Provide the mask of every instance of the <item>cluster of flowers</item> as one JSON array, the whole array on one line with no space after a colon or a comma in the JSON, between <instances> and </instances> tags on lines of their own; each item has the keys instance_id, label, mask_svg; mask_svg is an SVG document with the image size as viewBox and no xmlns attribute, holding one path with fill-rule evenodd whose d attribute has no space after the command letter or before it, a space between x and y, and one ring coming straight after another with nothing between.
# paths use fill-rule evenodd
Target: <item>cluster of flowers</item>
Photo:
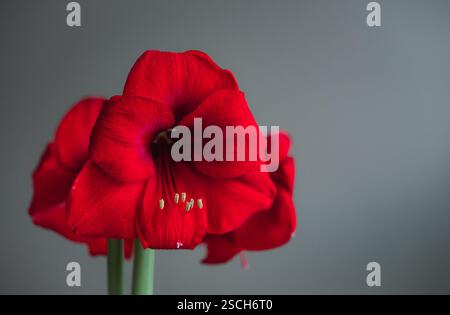
<instances>
[{"instance_id":1,"label":"cluster of flowers","mask_svg":"<svg viewBox=\"0 0 450 315\"><path fill-rule=\"evenodd\" d=\"M92 255L106 255L108 238L125 240L125 256L130 257L133 242L137 237L144 248L163 249L192 249L204 242L208 251L203 263L223 263L245 250L264 250L284 245L292 236L296 227L295 208L293 202L294 160L289 154L290 140L285 132L279 133L279 168L275 173L260 172L261 161L174 161L170 154L170 142L163 135L177 126L192 128L194 118L202 118L203 125L228 126L258 126L232 73L219 67L207 54L197 51L179 53L147 51L139 58L130 71L122 95L106 100L102 98L86 98L74 105L60 122L53 140L48 145L33 175L34 193L29 212L35 224L53 230L71 240L87 244ZM271 135L267 135L267 146L271 141Z\"/></svg>"}]
</instances>

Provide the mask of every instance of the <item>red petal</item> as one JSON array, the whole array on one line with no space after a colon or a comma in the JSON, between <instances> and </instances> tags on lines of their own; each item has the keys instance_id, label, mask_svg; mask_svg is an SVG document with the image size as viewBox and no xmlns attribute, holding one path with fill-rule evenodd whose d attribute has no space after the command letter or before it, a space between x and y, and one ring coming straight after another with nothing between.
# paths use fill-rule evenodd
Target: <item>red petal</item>
<instances>
[{"instance_id":1,"label":"red petal","mask_svg":"<svg viewBox=\"0 0 450 315\"><path fill-rule=\"evenodd\" d=\"M33 215L33 223L40 226L53 231L59 234L72 241L79 243L84 243L88 245L89 253L93 256L102 255L106 255L107 251L106 244L106 239L101 238L89 237L78 235L72 232L66 222L65 213L65 203L50 208L43 209Z\"/></svg>"},{"instance_id":2,"label":"red petal","mask_svg":"<svg viewBox=\"0 0 450 315\"><path fill-rule=\"evenodd\" d=\"M68 168L78 170L81 168L87 159L88 153L89 138L91 131L100 111L104 99L100 98L86 98L74 105L65 116L60 123L55 136L55 143L57 155L62 164Z\"/></svg>"},{"instance_id":3,"label":"red petal","mask_svg":"<svg viewBox=\"0 0 450 315\"><path fill-rule=\"evenodd\" d=\"M197 50L190 50L185 52L185 54L189 54L198 58L202 60L208 64L209 66L213 68L225 78L221 79L227 84L225 86L220 88L234 89L238 90L238 85L237 81L235 77L231 71L227 69L223 69L215 63L211 57L205 53L201 51Z\"/></svg>"},{"instance_id":4,"label":"red petal","mask_svg":"<svg viewBox=\"0 0 450 315\"><path fill-rule=\"evenodd\" d=\"M49 144L46 149L37 168L36 169L33 174L33 188L34 192L32 202L30 206L29 212L32 216L37 213L64 203L65 202L70 191L71 186L77 174L76 172L69 171L63 167L61 165L56 157L54 144Z\"/></svg>"},{"instance_id":5,"label":"red petal","mask_svg":"<svg viewBox=\"0 0 450 315\"><path fill-rule=\"evenodd\" d=\"M282 161L280 165L279 170L271 174L272 179L279 188L282 188L289 192L292 196L294 187L295 169L295 163L293 158L289 157Z\"/></svg>"},{"instance_id":6,"label":"red petal","mask_svg":"<svg viewBox=\"0 0 450 315\"><path fill-rule=\"evenodd\" d=\"M47 208L40 208L32 217L33 223L40 226L53 231L73 241L80 242L87 242L89 238L80 236L73 233L68 226L65 221L65 203L63 203Z\"/></svg>"},{"instance_id":7,"label":"red petal","mask_svg":"<svg viewBox=\"0 0 450 315\"><path fill-rule=\"evenodd\" d=\"M271 175L278 188L277 196L270 210L258 212L237 229L226 234L220 235L206 235L205 242L207 246L207 257L202 261L205 263L222 263L229 260L238 253L243 250L264 250L278 247L288 242L291 238L296 228L296 219L295 206L292 199L293 189L293 183L295 175L295 167L293 158L287 156L290 145L290 138L285 134L280 134L280 157L282 158L279 169Z\"/></svg>"},{"instance_id":8,"label":"red petal","mask_svg":"<svg viewBox=\"0 0 450 315\"><path fill-rule=\"evenodd\" d=\"M208 233L215 234L223 234L236 229L256 213L269 208L273 202L276 192L276 188L267 173L254 173L252 174L244 175L234 179L210 179L203 177L201 182L203 190L210 205L208 209Z\"/></svg>"},{"instance_id":9,"label":"red petal","mask_svg":"<svg viewBox=\"0 0 450 315\"><path fill-rule=\"evenodd\" d=\"M156 134L163 130L167 129L173 125L173 115L167 106L159 103L147 98L137 97L114 97L106 102L102 110L92 133L90 147L91 157L93 161L112 177L122 181L141 180L154 173L154 167L151 155L151 144Z\"/></svg>"},{"instance_id":10,"label":"red petal","mask_svg":"<svg viewBox=\"0 0 450 315\"><path fill-rule=\"evenodd\" d=\"M77 234L91 236L98 236L107 238L128 239L134 239L135 235L134 222L135 212L142 197L143 187L143 182L127 183L120 182L111 177L103 171L90 160L83 168L74 183L67 204L67 221L69 225Z\"/></svg>"},{"instance_id":11,"label":"red petal","mask_svg":"<svg viewBox=\"0 0 450 315\"><path fill-rule=\"evenodd\" d=\"M293 158L287 156L290 149L290 137L285 133L280 133L280 166L278 170L271 174L278 188L278 192L272 207L269 211L258 213L251 218L242 226L234 232L234 237L239 247L248 250L261 250L274 248L282 245L289 241L296 229L296 219L295 206L293 202L293 189L295 174L295 164Z\"/></svg>"},{"instance_id":12,"label":"red petal","mask_svg":"<svg viewBox=\"0 0 450 315\"><path fill-rule=\"evenodd\" d=\"M203 160L194 162L195 167L201 172L210 176L230 178L253 172L260 172L260 167L261 161L259 160L258 145L260 139L266 142L264 136L260 133L259 128L248 106L243 93L238 91L226 90L216 91L203 102L190 114L181 120L179 124L189 127L191 131L192 137L198 137L203 146L210 139L202 140L203 134L194 133L194 118L202 118L202 131L209 126L216 126L221 129L223 137L222 148L223 146L223 161L209 161ZM231 127L240 127L253 129L254 133L256 147L250 148L250 140L246 138L245 145L240 145L239 140L227 137L226 126ZM226 155L229 150L234 150L233 161L226 161ZM238 151L244 152L245 157L244 161L238 161ZM250 160L250 151L254 150L257 159ZM245 136L244 130L239 130L238 135Z\"/></svg>"},{"instance_id":13,"label":"red petal","mask_svg":"<svg viewBox=\"0 0 450 315\"><path fill-rule=\"evenodd\" d=\"M107 239L103 238L89 238L92 240L88 242L88 246L90 255L95 256L103 256L107 255Z\"/></svg>"},{"instance_id":14,"label":"red petal","mask_svg":"<svg viewBox=\"0 0 450 315\"><path fill-rule=\"evenodd\" d=\"M209 235L205 237L205 243L207 247L207 253L206 257L202 261L203 263L208 264L212 264L225 263L232 259L236 255L241 251L241 248L237 247L234 241L233 236L233 232L222 235Z\"/></svg>"},{"instance_id":15,"label":"red petal","mask_svg":"<svg viewBox=\"0 0 450 315\"><path fill-rule=\"evenodd\" d=\"M182 53L164 52L151 50L144 53L136 62L130 72L127 79L124 90L123 95L143 96L153 98L165 104L169 104L173 111L177 120L189 113L205 98L214 91L222 89L239 89L233 76L229 71L223 70L217 65L206 54L196 51L190 51Z\"/></svg>"},{"instance_id":16,"label":"red petal","mask_svg":"<svg viewBox=\"0 0 450 315\"><path fill-rule=\"evenodd\" d=\"M293 195L294 180L295 176L295 165L293 157L288 156L290 151L291 145L291 140L289 136L286 132L279 132L279 159L280 163L279 168L276 172L270 173L273 181L277 184L276 185L285 189ZM267 142L270 150L274 135L270 135Z\"/></svg>"},{"instance_id":17,"label":"red petal","mask_svg":"<svg viewBox=\"0 0 450 315\"><path fill-rule=\"evenodd\" d=\"M273 206L271 210L257 213L236 230L226 234L220 235L206 235L205 240L207 248L207 255L202 262L209 264L225 263L231 259L237 254L243 250L263 250L272 249L283 245L291 239L296 227L296 222L295 209L291 195L282 189L278 194Z\"/></svg>"},{"instance_id":18,"label":"red petal","mask_svg":"<svg viewBox=\"0 0 450 315\"><path fill-rule=\"evenodd\" d=\"M225 263L231 259L237 254L243 250L263 250L272 249L283 245L291 239L296 227L296 221L295 208L290 193L282 189L278 193L271 210L259 212L253 216L240 227L234 231L221 235L207 235L204 240L207 247L207 257L201 262L209 264Z\"/></svg>"},{"instance_id":19,"label":"red petal","mask_svg":"<svg viewBox=\"0 0 450 315\"><path fill-rule=\"evenodd\" d=\"M271 210L261 212L255 215L246 222L238 229L234 233L234 237L239 247L248 250L262 250L276 248L288 242L291 238L295 230L296 226L295 206L294 206L291 194L281 188L278 193Z\"/></svg>"},{"instance_id":20,"label":"red petal","mask_svg":"<svg viewBox=\"0 0 450 315\"><path fill-rule=\"evenodd\" d=\"M130 259L132 256L134 244L134 240L125 240L124 243L124 254L125 258Z\"/></svg>"},{"instance_id":21,"label":"red petal","mask_svg":"<svg viewBox=\"0 0 450 315\"><path fill-rule=\"evenodd\" d=\"M85 243L89 246L89 252L93 255L102 255L106 253L106 241L103 239L86 237L75 234L69 227L66 222L65 211L66 200L68 196L73 182L76 177L76 173L67 170L61 166L55 155L55 148L53 144L49 144L38 166L33 175L33 179L34 193L32 203L29 211L32 217L33 223L42 227L52 230L68 239L76 242Z\"/></svg>"},{"instance_id":22,"label":"red petal","mask_svg":"<svg viewBox=\"0 0 450 315\"><path fill-rule=\"evenodd\" d=\"M281 131L279 134L279 153L280 151L279 159L280 161L284 161L287 158L290 153L291 147L291 142L292 142L290 137L285 131ZM269 140L270 138L274 135L270 135ZM270 143L270 139L268 142Z\"/></svg>"}]
</instances>

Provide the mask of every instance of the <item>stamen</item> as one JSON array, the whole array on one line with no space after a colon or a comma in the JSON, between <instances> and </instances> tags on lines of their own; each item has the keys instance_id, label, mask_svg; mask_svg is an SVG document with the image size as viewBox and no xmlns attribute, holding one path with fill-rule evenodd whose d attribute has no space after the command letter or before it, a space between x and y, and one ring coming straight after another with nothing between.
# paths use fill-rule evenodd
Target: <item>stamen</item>
<instances>
[{"instance_id":1,"label":"stamen","mask_svg":"<svg viewBox=\"0 0 450 315\"><path fill-rule=\"evenodd\" d=\"M182 247L183 245L184 244L179 241L177 241L176 246L178 248Z\"/></svg>"},{"instance_id":2,"label":"stamen","mask_svg":"<svg viewBox=\"0 0 450 315\"><path fill-rule=\"evenodd\" d=\"M174 197L175 204L176 202L178 205L179 199L179 195L177 192Z\"/></svg>"},{"instance_id":3,"label":"stamen","mask_svg":"<svg viewBox=\"0 0 450 315\"><path fill-rule=\"evenodd\" d=\"M189 212L191 210L192 206L191 202L187 202L189 203L186 203L186 212Z\"/></svg>"},{"instance_id":4,"label":"stamen","mask_svg":"<svg viewBox=\"0 0 450 315\"><path fill-rule=\"evenodd\" d=\"M203 203L201 198L200 197L197 201L197 202L199 209L202 209L203 207Z\"/></svg>"},{"instance_id":5,"label":"stamen","mask_svg":"<svg viewBox=\"0 0 450 315\"><path fill-rule=\"evenodd\" d=\"M181 195L182 202L185 202L186 200L186 193L184 192L182 192Z\"/></svg>"},{"instance_id":6,"label":"stamen","mask_svg":"<svg viewBox=\"0 0 450 315\"><path fill-rule=\"evenodd\" d=\"M163 209L164 207L164 199L160 199L159 201L159 205L160 209Z\"/></svg>"},{"instance_id":7,"label":"stamen","mask_svg":"<svg viewBox=\"0 0 450 315\"><path fill-rule=\"evenodd\" d=\"M249 265L246 257L244 252L242 252L239 254L241 261L241 265L244 270L248 270L249 269Z\"/></svg>"}]
</instances>

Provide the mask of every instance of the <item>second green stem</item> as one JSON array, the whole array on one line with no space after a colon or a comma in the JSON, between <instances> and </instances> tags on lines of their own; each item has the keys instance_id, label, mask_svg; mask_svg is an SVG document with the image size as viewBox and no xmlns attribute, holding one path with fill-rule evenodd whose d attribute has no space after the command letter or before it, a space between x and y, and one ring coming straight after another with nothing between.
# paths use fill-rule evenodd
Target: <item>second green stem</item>
<instances>
[{"instance_id":1,"label":"second green stem","mask_svg":"<svg viewBox=\"0 0 450 315\"><path fill-rule=\"evenodd\" d=\"M132 294L137 295L153 295L153 280L154 258L154 250L150 249L144 249L141 245L139 239L136 239L134 249L133 276L132 290Z\"/></svg>"},{"instance_id":2,"label":"second green stem","mask_svg":"<svg viewBox=\"0 0 450 315\"><path fill-rule=\"evenodd\" d=\"M108 239L107 244L107 253L108 251L107 260L108 286L108 294L113 295L119 295L123 294L123 241L114 239Z\"/></svg>"}]
</instances>

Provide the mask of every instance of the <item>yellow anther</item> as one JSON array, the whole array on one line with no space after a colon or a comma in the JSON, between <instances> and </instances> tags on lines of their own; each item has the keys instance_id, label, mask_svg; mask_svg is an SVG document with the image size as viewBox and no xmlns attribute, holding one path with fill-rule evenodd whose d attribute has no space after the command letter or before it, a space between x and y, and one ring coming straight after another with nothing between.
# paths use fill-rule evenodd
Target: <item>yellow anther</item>
<instances>
[{"instance_id":1,"label":"yellow anther","mask_svg":"<svg viewBox=\"0 0 450 315\"><path fill-rule=\"evenodd\" d=\"M164 199L160 199L159 201L159 205L160 209L163 209L164 207Z\"/></svg>"},{"instance_id":2,"label":"yellow anther","mask_svg":"<svg viewBox=\"0 0 450 315\"><path fill-rule=\"evenodd\" d=\"M182 192L181 195L182 202L185 202L186 200L186 193L184 192Z\"/></svg>"},{"instance_id":3,"label":"yellow anther","mask_svg":"<svg viewBox=\"0 0 450 315\"><path fill-rule=\"evenodd\" d=\"M191 199L188 203L187 201L186 207L186 211L189 211L193 208L194 204L194 199Z\"/></svg>"},{"instance_id":4,"label":"yellow anther","mask_svg":"<svg viewBox=\"0 0 450 315\"><path fill-rule=\"evenodd\" d=\"M200 197L197 201L197 202L199 209L202 209L203 207L203 202L201 198Z\"/></svg>"},{"instance_id":5,"label":"yellow anther","mask_svg":"<svg viewBox=\"0 0 450 315\"><path fill-rule=\"evenodd\" d=\"M175 204L176 203L180 202L179 201L179 195L177 192L174 197Z\"/></svg>"}]
</instances>

